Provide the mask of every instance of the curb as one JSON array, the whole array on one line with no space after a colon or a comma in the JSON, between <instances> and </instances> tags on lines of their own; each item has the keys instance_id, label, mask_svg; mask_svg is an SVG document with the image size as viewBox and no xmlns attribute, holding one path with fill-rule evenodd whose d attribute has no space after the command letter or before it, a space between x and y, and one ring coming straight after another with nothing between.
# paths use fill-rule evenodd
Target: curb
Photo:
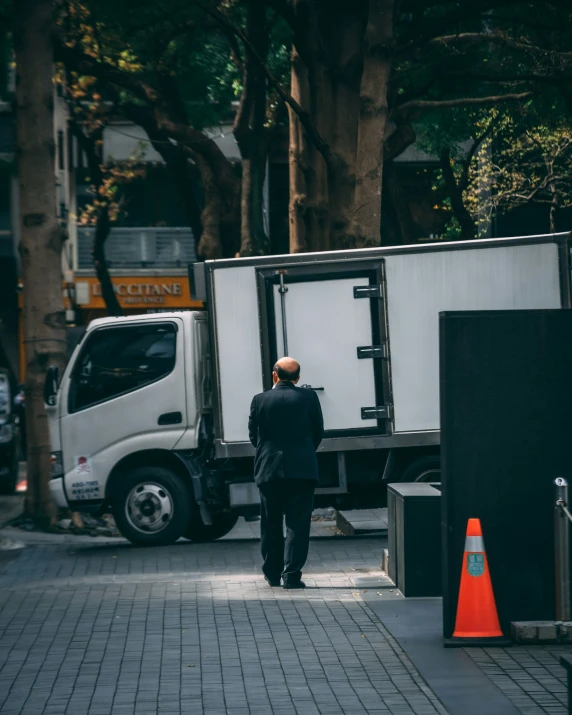
<instances>
[{"instance_id":1,"label":"curb","mask_svg":"<svg viewBox=\"0 0 572 715\"><path fill-rule=\"evenodd\" d=\"M341 531L344 536L379 535L387 535L388 531L385 521L372 519L371 515L371 510L350 510L342 511L336 510L336 526Z\"/></svg>"},{"instance_id":2,"label":"curb","mask_svg":"<svg viewBox=\"0 0 572 715\"><path fill-rule=\"evenodd\" d=\"M513 640L520 644L572 644L572 621L524 621L524 622L511 622L511 633Z\"/></svg>"}]
</instances>

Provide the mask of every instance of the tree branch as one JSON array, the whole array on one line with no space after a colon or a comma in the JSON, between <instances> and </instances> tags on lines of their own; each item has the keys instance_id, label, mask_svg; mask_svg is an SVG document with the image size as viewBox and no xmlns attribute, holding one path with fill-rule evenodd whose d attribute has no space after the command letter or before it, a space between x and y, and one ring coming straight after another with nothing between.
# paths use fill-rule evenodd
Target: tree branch
<instances>
[{"instance_id":1,"label":"tree branch","mask_svg":"<svg viewBox=\"0 0 572 715\"><path fill-rule=\"evenodd\" d=\"M444 182L450 199L453 212L459 223L461 230L461 239L468 240L475 238L476 232L476 228L475 223L464 203L463 198L463 189L461 182L457 182L451 162L450 149L447 147L441 151L440 162Z\"/></svg>"},{"instance_id":2,"label":"tree branch","mask_svg":"<svg viewBox=\"0 0 572 715\"><path fill-rule=\"evenodd\" d=\"M418 116L422 113L427 111L452 108L457 107L488 106L507 102L522 101L532 96L534 92L528 91L523 93L513 94L498 95L483 97L469 97L446 100L416 100L407 102L393 110L392 118L405 116L409 117Z\"/></svg>"},{"instance_id":3,"label":"tree branch","mask_svg":"<svg viewBox=\"0 0 572 715\"><path fill-rule=\"evenodd\" d=\"M517 73L511 74L490 72L458 72L454 71L444 71L443 76L460 79L474 79L480 81L492 83L538 82L542 82L548 84L557 85L572 81L572 75L558 74L553 75L532 73Z\"/></svg>"},{"instance_id":4,"label":"tree branch","mask_svg":"<svg viewBox=\"0 0 572 715\"><path fill-rule=\"evenodd\" d=\"M103 134L103 126L98 130L93 135L89 136L84 133L82 126L74 121L70 121L70 130L72 134L76 139L80 150L84 153L86 157L92 183L98 188L103 182L103 173L101 167L101 157L98 155L95 147L98 140L102 140Z\"/></svg>"},{"instance_id":5,"label":"tree branch","mask_svg":"<svg viewBox=\"0 0 572 715\"><path fill-rule=\"evenodd\" d=\"M282 86L242 29L236 26L220 12L205 5L199 0L190 0L209 15L217 20L224 27L235 34L243 43L247 49L260 64L268 81L274 88L280 97L292 110L297 116L309 139L323 157L329 171L333 171L335 167L335 161L329 146L323 139L314 125L308 112L302 108L298 102Z\"/></svg>"},{"instance_id":6,"label":"tree branch","mask_svg":"<svg viewBox=\"0 0 572 715\"><path fill-rule=\"evenodd\" d=\"M484 131L477 137L475 139L463 163L463 169L461 178L459 185L462 191L466 190L469 182L469 175L470 165L477 151L482 145L486 138L490 136L499 122L499 117L497 117L492 120Z\"/></svg>"},{"instance_id":7,"label":"tree branch","mask_svg":"<svg viewBox=\"0 0 572 715\"><path fill-rule=\"evenodd\" d=\"M511 37L499 31L489 33L475 32L458 33L453 35L447 35L433 38L426 44L430 47L474 45L477 44L496 44L520 52L540 54L556 56L568 60L572 59L572 52L566 52L556 51L536 45L518 41Z\"/></svg>"},{"instance_id":8,"label":"tree branch","mask_svg":"<svg viewBox=\"0 0 572 715\"><path fill-rule=\"evenodd\" d=\"M241 71L244 71L244 64L241 51L235 34L225 29L224 32L226 38L229 43L232 63Z\"/></svg>"},{"instance_id":9,"label":"tree branch","mask_svg":"<svg viewBox=\"0 0 572 715\"><path fill-rule=\"evenodd\" d=\"M418 26L416 22L412 28L402 39L402 43L396 46L393 51L396 55L406 53L423 45L440 35L445 31L462 21L473 18L495 8L519 3L522 0L477 0L471 3L461 3L461 7L441 17L434 19L423 17Z\"/></svg>"},{"instance_id":10,"label":"tree branch","mask_svg":"<svg viewBox=\"0 0 572 715\"><path fill-rule=\"evenodd\" d=\"M384 156L384 162L390 162L401 154L410 146L416 142L416 133L411 123L407 121L397 123L395 130L385 139Z\"/></svg>"}]
</instances>

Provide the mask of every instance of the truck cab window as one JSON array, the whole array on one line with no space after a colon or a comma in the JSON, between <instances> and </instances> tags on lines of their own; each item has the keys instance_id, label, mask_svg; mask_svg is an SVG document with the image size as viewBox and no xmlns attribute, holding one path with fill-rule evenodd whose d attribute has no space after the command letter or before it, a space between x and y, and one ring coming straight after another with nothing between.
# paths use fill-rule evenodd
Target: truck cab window
<instances>
[{"instance_id":1,"label":"truck cab window","mask_svg":"<svg viewBox=\"0 0 572 715\"><path fill-rule=\"evenodd\" d=\"M69 408L70 413L76 412L134 390L166 377L174 369L176 356L176 327L171 323L122 327L113 327L94 331L89 337L77 362L71 377Z\"/></svg>"}]
</instances>

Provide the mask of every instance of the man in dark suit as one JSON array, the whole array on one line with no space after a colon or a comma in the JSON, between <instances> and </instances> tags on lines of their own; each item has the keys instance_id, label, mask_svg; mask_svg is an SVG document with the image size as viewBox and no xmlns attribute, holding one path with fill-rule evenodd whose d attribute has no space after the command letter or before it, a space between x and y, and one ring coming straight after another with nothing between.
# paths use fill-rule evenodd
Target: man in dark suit
<instances>
[{"instance_id":1,"label":"man in dark suit","mask_svg":"<svg viewBox=\"0 0 572 715\"><path fill-rule=\"evenodd\" d=\"M249 422L249 437L256 450L254 477L261 494L261 546L264 576L270 586L279 586L281 576L284 588L305 588L301 578L301 571L307 559L314 492L318 479L317 449L323 437L323 416L318 398L313 390L295 387L300 375L300 365L292 358L283 358L276 363L273 373L274 389L256 395L252 400ZM286 540L284 540L283 517L286 521Z\"/></svg>"}]
</instances>

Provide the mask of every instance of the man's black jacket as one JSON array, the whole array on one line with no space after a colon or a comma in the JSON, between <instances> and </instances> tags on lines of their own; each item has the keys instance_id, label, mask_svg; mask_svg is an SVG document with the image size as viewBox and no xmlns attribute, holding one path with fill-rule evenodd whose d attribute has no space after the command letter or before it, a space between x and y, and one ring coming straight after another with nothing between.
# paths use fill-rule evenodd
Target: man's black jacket
<instances>
[{"instance_id":1,"label":"man's black jacket","mask_svg":"<svg viewBox=\"0 0 572 715\"><path fill-rule=\"evenodd\" d=\"M301 479L318 481L318 469L316 451L322 439L323 433L323 417L318 397L313 390L306 388L298 388L292 382L280 381L274 389L256 395L252 401L249 420L249 437L256 450L254 477L257 485L280 479Z\"/></svg>"}]
</instances>

